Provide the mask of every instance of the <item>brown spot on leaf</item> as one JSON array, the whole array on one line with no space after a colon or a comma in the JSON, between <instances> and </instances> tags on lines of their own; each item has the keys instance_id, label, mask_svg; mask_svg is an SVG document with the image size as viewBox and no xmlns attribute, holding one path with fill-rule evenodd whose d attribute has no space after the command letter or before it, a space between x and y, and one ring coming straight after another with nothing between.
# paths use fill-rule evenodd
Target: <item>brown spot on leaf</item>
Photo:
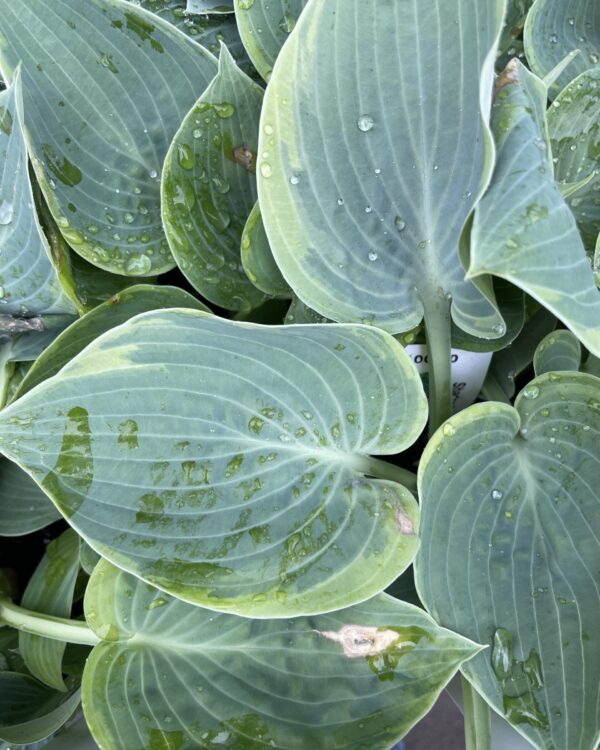
<instances>
[{"instance_id":1,"label":"brown spot on leaf","mask_svg":"<svg viewBox=\"0 0 600 750\"><path fill-rule=\"evenodd\" d=\"M415 528L413 520L399 509L396 514L396 517L399 529L402 534L410 535L415 533Z\"/></svg>"},{"instance_id":2,"label":"brown spot on leaf","mask_svg":"<svg viewBox=\"0 0 600 750\"><path fill-rule=\"evenodd\" d=\"M349 658L359 658L376 656L395 644L401 637L399 633L389 629L382 629L370 626L350 625L345 625L338 631L316 631L323 637L342 644L344 655Z\"/></svg>"},{"instance_id":3,"label":"brown spot on leaf","mask_svg":"<svg viewBox=\"0 0 600 750\"><path fill-rule=\"evenodd\" d=\"M256 171L256 164L255 155L246 144L241 144L233 149L233 158L236 163L249 171L254 172Z\"/></svg>"},{"instance_id":4,"label":"brown spot on leaf","mask_svg":"<svg viewBox=\"0 0 600 750\"><path fill-rule=\"evenodd\" d=\"M510 60L505 68L498 76L495 83L495 91L496 93L509 85L516 84L520 82L517 57Z\"/></svg>"}]
</instances>

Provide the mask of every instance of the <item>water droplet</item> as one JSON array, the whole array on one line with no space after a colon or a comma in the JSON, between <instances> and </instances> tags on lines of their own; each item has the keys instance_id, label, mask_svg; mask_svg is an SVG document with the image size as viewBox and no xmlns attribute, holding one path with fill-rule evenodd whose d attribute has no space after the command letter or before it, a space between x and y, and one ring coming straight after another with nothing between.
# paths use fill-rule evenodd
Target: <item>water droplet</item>
<instances>
[{"instance_id":1,"label":"water droplet","mask_svg":"<svg viewBox=\"0 0 600 750\"><path fill-rule=\"evenodd\" d=\"M134 219L134 215L128 212L124 214L124 221L129 224L133 223Z\"/></svg>"},{"instance_id":2,"label":"water droplet","mask_svg":"<svg viewBox=\"0 0 600 750\"><path fill-rule=\"evenodd\" d=\"M558 40L558 38L557 34L553 33L549 35L549 42L552 44L557 44Z\"/></svg>"},{"instance_id":3,"label":"water droplet","mask_svg":"<svg viewBox=\"0 0 600 750\"><path fill-rule=\"evenodd\" d=\"M539 396L540 390L537 386L534 385L526 387L523 393L524 398L532 400L537 398Z\"/></svg>"},{"instance_id":4,"label":"water droplet","mask_svg":"<svg viewBox=\"0 0 600 750\"><path fill-rule=\"evenodd\" d=\"M265 134L268 135L272 135L274 134L274 130L272 126L270 125L265 125L263 129Z\"/></svg>"},{"instance_id":5,"label":"water droplet","mask_svg":"<svg viewBox=\"0 0 600 750\"><path fill-rule=\"evenodd\" d=\"M503 497L503 492L497 489L493 489L491 493L491 496L493 500L498 501L502 499Z\"/></svg>"},{"instance_id":6,"label":"water droplet","mask_svg":"<svg viewBox=\"0 0 600 750\"><path fill-rule=\"evenodd\" d=\"M367 212L368 214L372 213L372 209L373 210L371 206L368 206L364 209L366 214Z\"/></svg>"},{"instance_id":7,"label":"water droplet","mask_svg":"<svg viewBox=\"0 0 600 750\"><path fill-rule=\"evenodd\" d=\"M9 201L2 201L0 204L0 225L6 226L12 222L14 213L13 203Z\"/></svg>"},{"instance_id":8,"label":"water droplet","mask_svg":"<svg viewBox=\"0 0 600 750\"><path fill-rule=\"evenodd\" d=\"M342 198L338 198L337 203L338 206L343 206L344 204L344 199Z\"/></svg>"},{"instance_id":9,"label":"water droplet","mask_svg":"<svg viewBox=\"0 0 600 750\"><path fill-rule=\"evenodd\" d=\"M195 162L195 155L193 149L187 144L181 143L177 145L177 159L180 166L184 169L188 170L193 169Z\"/></svg>"},{"instance_id":10,"label":"water droplet","mask_svg":"<svg viewBox=\"0 0 600 750\"><path fill-rule=\"evenodd\" d=\"M494 325L492 330L498 335L500 336L504 335L505 331L505 326L502 324L496 324L498 325Z\"/></svg>"},{"instance_id":11,"label":"water droplet","mask_svg":"<svg viewBox=\"0 0 600 750\"><path fill-rule=\"evenodd\" d=\"M158 172L154 169L149 172L150 179L156 179L158 175Z\"/></svg>"},{"instance_id":12,"label":"water droplet","mask_svg":"<svg viewBox=\"0 0 600 750\"><path fill-rule=\"evenodd\" d=\"M146 275L150 272L152 265L150 258L145 255L137 254L130 257L125 264L125 269L128 274L136 276L141 276Z\"/></svg>"},{"instance_id":13,"label":"water droplet","mask_svg":"<svg viewBox=\"0 0 600 750\"><path fill-rule=\"evenodd\" d=\"M300 181L299 177L295 175L294 174L291 178L290 176L290 184L294 185L298 185Z\"/></svg>"},{"instance_id":14,"label":"water droplet","mask_svg":"<svg viewBox=\"0 0 600 750\"><path fill-rule=\"evenodd\" d=\"M358 119L357 124L359 129L363 132L368 132L373 129L375 123L372 117L367 114L362 114Z\"/></svg>"},{"instance_id":15,"label":"water droplet","mask_svg":"<svg viewBox=\"0 0 600 750\"><path fill-rule=\"evenodd\" d=\"M261 175L266 178L270 178L272 175L272 169L271 165L267 162L263 162L260 167Z\"/></svg>"},{"instance_id":16,"label":"water droplet","mask_svg":"<svg viewBox=\"0 0 600 750\"><path fill-rule=\"evenodd\" d=\"M378 255L376 252L372 251L370 253L369 251L368 257L369 261L373 262L377 260L378 259Z\"/></svg>"},{"instance_id":17,"label":"water droplet","mask_svg":"<svg viewBox=\"0 0 600 750\"><path fill-rule=\"evenodd\" d=\"M398 232L401 232L405 230L407 225L405 221L400 216L396 216L394 222L396 228Z\"/></svg>"},{"instance_id":18,"label":"water droplet","mask_svg":"<svg viewBox=\"0 0 600 750\"><path fill-rule=\"evenodd\" d=\"M456 433L456 431L453 425L449 422L448 422L444 424L443 429L443 434L448 437L454 436Z\"/></svg>"},{"instance_id":19,"label":"water droplet","mask_svg":"<svg viewBox=\"0 0 600 750\"><path fill-rule=\"evenodd\" d=\"M212 106L219 118L225 119L230 117L234 114L235 110L234 105L228 102L222 103L213 103Z\"/></svg>"}]
</instances>

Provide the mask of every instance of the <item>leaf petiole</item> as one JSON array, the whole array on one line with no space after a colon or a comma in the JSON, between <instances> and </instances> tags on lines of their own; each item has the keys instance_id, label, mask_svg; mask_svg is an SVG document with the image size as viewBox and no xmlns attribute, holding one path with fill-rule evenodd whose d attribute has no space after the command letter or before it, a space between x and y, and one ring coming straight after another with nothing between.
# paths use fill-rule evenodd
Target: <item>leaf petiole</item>
<instances>
[{"instance_id":1,"label":"leaf petiole","mask_svg":"<svg viewBox=\"0 0 600 750\"><path fill-rule=\"evenodd\" d=\"M85 622L45 615L28 610L17 605L4 596L0 596L0 625L7 625L27 633L65 642L92 646L97 644L101 641Z\"/></svg>"}]
</instances>

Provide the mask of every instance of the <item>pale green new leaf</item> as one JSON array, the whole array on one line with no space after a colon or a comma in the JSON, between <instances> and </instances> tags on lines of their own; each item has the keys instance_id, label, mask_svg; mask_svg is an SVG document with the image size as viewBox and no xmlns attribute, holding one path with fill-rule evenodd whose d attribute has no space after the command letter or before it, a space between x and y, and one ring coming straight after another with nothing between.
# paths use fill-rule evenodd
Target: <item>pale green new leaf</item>
<instances>
[{"instance_id":1,"label":"pale green new leaf","mask_svg":"<svg viewBox=\"0 0 600 750\"><path fill-rule=\"evenodd\" d=\"M598 565L600 558L600 512L598 495L600 420L600 379L580 373L548 373L532 381L517 398L515 407L496 403L477 404L455 416L436 433L424 452L419 471L419 494L422 508L421 547L416 564L416 581L421 600L439 623L490 647L463 670L485 698L540 750L594 750L599 738L600 659Z\"/></svg>"},{"instance_id":2,"label":"pale green new leaf","mask_svg":"<svg viewBox=\"0 0 600 750\"><path fill-rule=\"evenodd\" d=\"M36 612L43 614L69 618L71 614L75 585L79 568L79 538L75 531L68 529L49 544L42 559L33 574L22 597L21 606ZM46 638L21 632L19 636L19 648L26 665L33 676L50 687L64 692L68 690L63 678L62 663L66 642Z\"/></svg>"},{"instance_id":3,"label":"pale green new leaf","mask_svg":"<svg viewBox=\"0 0 600 750\"><path fill-rule=\"evenodd\" d=\"M0 246L2 250L0 257L0 314L5 315L22 316L26 315L76 313L75 306L62 290L50 257L50 250L37 218L30 179L27 152L23 130L23 106L20 68L16 69L12 86L0 93Z\"/></svg>"},{"instance_id":4,"label":"pale green new leaf","mask_svg":"<svg viewBox=\"0 0 600 750\"><path fill-rule=\"evenodd\" d=\"M266 81L269 81L275 61L281 48L294 28L303 9L307 4L308 0L271 0L267 3L257 0L234 0L236 18L240 36L250 58L258 71Z\"/></svg>"},{"instance_id":5,"label":"pale green new leaf","mask_svg":"<svg viewBox=\"0 0 600 750\"><path fill-rule=\"evenodd\" d=\"M91 575L95 567L101 558L85 541L81 540L80 549L80 564L84 571L89 575Z\"/></svg>"},{"instance_id":6,"label":"pale green new leaf","mask_svg":"<svg viewBox=\"0 0 600 750\"><path fill-rule=\"evenodd\" d=\"M2 456L0 460L0 536L12 537L24 535L43 528L61 517L59 512L47 496L29 476L20 467Z\"/></svg>"},{"instance_id":7,"label":"pale green new leaf","mask_svg":"<svg viewBox=\"0 0 600 750\"><path fill-rule=\"evenodd\" d=\"M85 603L88 622L104 642L94 648L85 670L83 684L83 707L93 735L101 747L137 750L141 747L187 750L212 747L248 750L271 748L278 750L386 750L430 709L439 693L462 662L480 650L477 645L437 626L423 610L384 595L332 614L286 620L255 621L193 607L160 592L102 561L90 580Z\"/></svg>"},{"instance_id":8,"label":"pale green new leaf","mask_svg":"<svg viewBox=\"0 0 600 750\"><path fill-rule=\"evenodd\" d=\"M71 687L67 693L52 689L42 684L29 675L15 672L0 672L0 740L17 745L33 743L44 739L58 730L71 716L79 705L80 693L79 688Z\"/></svg>"},{"instance_id":9,"label":"pale green new leaf","mask_svg":"<svg viewBox=\"0 0 600 750\"><path fill-rule=\"evenodd\" d=\"M548 111L548 124L554 156L555 179L562 185L583 183L567 201L576 218L588 254L593 255L600 230L600 67L596 67L581 74L559 94Z\"/></svg>"},{"instance_id":10,"label":"pale green new leaf","mask_svg":"<svg viewBox=\"0 0 600 750\"><path fill-rule=\"evenodd\" d=\"M498 338L506 329L495 306L491 283L465 281L458 249L460 232L491 172L493 148L487 126L493 62L505 4L499 0L426 0L388 5L384 15L377 0L313 0L305 9L277 61L267 92L261 120L258 185L262 216L277 265L297 296L312 309L333 320L371 323L397 334L414 328L425 315L434 316L441 299L452 299L452 319L467 332L486 338Z\"/></svg>"},{"instance_id":11,"label":"pale green new leaf","mask_svg":"<svg viewBox=\"0 0 600 750\"><path fill-rule=\"evenodd\" d=\"M304 324L321 324L334 322L320 315L306 305L298 298L294 297L287 312L285 320L285 325Z\"/></svg>"},{"instance_id":12,"label":"pale green new leaf","mask_svg":"<svg viewBox=\"0 0 600 750\"><path fill-rule=\"evenodd\" d=\"M56 339L39 357L18 388L14 398L19 397L47 378L54 375L90 343L102 334L139 314L150 310L172 308L189 308L209 312L205 306L189 294L181 289L165 286L135 285L113 296L110 300L94 309L75 322Z\"/></svg>"},{"instance_id":13,"label":"pale green new leaf","mask_svg":"<svg viewBox=\"0 0 600 750\"><path fill-rule=\"evenodd\" d=\"M256 201L256 180L255 176L259 118L263 97L263 90L240 70L227 50L223 47L219 61L218 74L185 118L170 147L164 165L162 181L162 212L166 235L174 257L187 279L208 300L227 309L242 310L258 306L266 298L246 277L240 258L240 244L245 223Z\"/></svg>"},{"instance_id":14,"label":"pale green new leaf","mask_svg":"<svg viewBox=\"0 0 600 750\"><path fill-rule=\"evenodd\" d=\"M600 296L575 220L554 180L545 139L536 121L536 107L545 100L545 89L517 60L513 60L497 81L491 122L497 146L497 159L491 185L476 209L470 240L471 244L469 278L484 274L494 274L515 284L537 300L561 320L594 353L600 353Z\"/></svg>"},{"instance_id":15,"label":"pale green new leaf","mask_svg":"<svg viewBox=\"0 0 600 750\"><path fill-rule=\"evenodd\" d=\"M255 286L266 294L286 298L292 297L292 293L287 283L281 274L271 251L260 212L260 207L257 201L251 212L243 231L241 241L241 259L245 273Z\"/></svg>"},{"instance_id":16,"label":"pale green new leaf","mask_svg":"<svg viewBox=\"0 0 600 750\"><path fill-rule=\"evenodd\" d=\"M536 377L548 372L565 371L579 371L582 357L581 345L577 339L570 331L559 330L547 335L536 348L533 361Z\"/></svg>"},{"instance_id":17,"label":"pale green new leaf","mask_svg":"<svg viewBox=\"0 0 600 750\"><path fill-rule=\"evenodd\" d=\"M393 466L372 460L367 454L397 454L412 444L423 429L428 409L419 376L408 356L392 336L365 326L321 326L267 327L231 322L190 310L148 312L99 337L60 371L0 413L0 440L3 451L27 469L49 494L70 523L102 556L182 599L213 608L262 617L283 616L332 610L364 599L384 589L411 561L417 549L418 508L409 490L387 479L404 477Z\"/></svg>"},{"instance_id":18,"label":"pale green new leaf","mask_svg":"<svg viewBox=\"0 0 600 750\"><path fill-rule=\"evenodd\" d=\"M550 88L552 99L571 81L584 71L600 63L600 4L595 0L536 0L527 17L524 32L525 50L528 62L534 73L543 78L562 62L569 53L575 50L580 50Z\"/></svg>"},{"instance_id":19,"label":"pale green new leaf","mask_svg":"<svg viewBox=\"0 0 600 750\"><path fill-rule=\"evenodd\" d=\"M10 80L19 61L22 65L26 133L34 167L45 197L62 233L71 246L90 262L114 273L145 276L167 270L174 265L160 222L160 172L166 151L181 120L216 72L214 57L167 22L122 0L53 0L51 6L44 0L0 0L0 15L3 19L0 64L4 78Z\"/></svg>"}]
</instances>

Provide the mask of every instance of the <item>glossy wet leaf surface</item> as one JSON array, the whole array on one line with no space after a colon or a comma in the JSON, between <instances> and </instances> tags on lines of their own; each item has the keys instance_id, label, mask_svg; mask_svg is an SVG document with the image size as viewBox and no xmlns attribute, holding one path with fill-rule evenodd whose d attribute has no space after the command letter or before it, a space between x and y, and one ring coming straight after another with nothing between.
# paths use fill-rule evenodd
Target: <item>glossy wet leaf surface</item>
<instances>
[{"instance_id":1,"label":"glossy wet leaf surface","mask_svg":"<svg viewBox=\"0 0 600 750\"><path fill-rule=\"evenodd\" d=\"M21 606L39 613L67 618L71 616L76 579L79 571L79 537L73 529L68 529L49 544L42 559L31 577L21 600ZM19 649L30 672L43 683L59 691L68 692L63 676L62 664L66 643L22 632L19 636Z\"/></svg>"},{"instance_id":2,"label":"glossy wet leaf surface","mask_svg":"<svg viewBox=\"0 0 600 750\"><path fill-rule=\"evenodd\" d=\"M23 130L23 112L21 74L16 72L12 86L0 93L0 246L2 251L0 257L0 314L18 316L46 313L55 314L75 314L76 308L63 291L50 257L50 250L35 213L26 146Z\"/></svg>"},{"instance_id":3,"label":"glossy wet leaf surface","mask_svg":"<svg viewBox=\"0 0 600 750\"><path fill-rule=\"evenodd\" d=\"M376 0L319 0L307 6L279 57L266 94L261 123L258 178L261 209L274 256L288 283L302 301L322 315L338 321L370 322L394 333L410 330L420 322L425 311L451 295L453 320L471 334L497 339L506 328L495 308L490 284L484 285L486 295L465 279L458 251L459 234L489 176L491 153L485 119L491 82L491 60L502 21L503 3L494 0L442 3L435 0L389 6L385 25L381 23Z\"/></svg>"},{"instance_id":4,"label":"glossy wet leaf surface","mask_svg":"<svg viewBox=\"0 0 600 750\"><path fill-rule=\"evenodd\" d=\"M61 517L55 506L28 474L15 464L2 456L0 460L0 536L21 536L43 528Z\"/></svg>"},{"instance_id":5,"label":"glossy wet leaf surface","mask_svg":"<svg viewBox=\"0 0 600 750\"><path fill-rule=\"evenodd\" d=\"M238 28L243 42L250 57L256 68L267 82L270 78L275 61L281 48L295 27L302 11L307 4L308 0L271 0L267 3L258 0L234 0L235 10Z\"/></svg>"},{"instance_id":6,"label":"glossy wet leaf surface","mask_svg":"<svg viewBox=\"0 0 600 750\"><path fill-rule=\"evenodd\" d=\"M579 371L582 357L582 350L578 340L570 331L558 330L546 336L536 348L533 361L536 376L549 372L566 371Z\"/></svg>"},{"instance_id":7,"label":"glossy wet leaf surface","mask_svg":"<svg viewBox=\"0 0 600 750\"><path fill-rule=\"evenodd\" d=\"M596 0L562 0L558 3L553 0L536 0L528 15L524 33L525 49L527 60L535 74L543 78L573 50L581 50L550 88L552 98L580 73L599 64L600 60L600 7Z\"/></svg>"},{"instance_id":8,"label":"glossy wet leaf surface","mask_svg":"<svg viewBox=\"0 0 600 750\"><path fill-rule=\"evenodd\" d=\"M495 169L490 187L476 209L471 238L471 257L469 277L490 273L513 283L536 299L559 318L594 354L600 352L600 294L573 216L561 195L553 177L546 144L536 116L545 107L546 89L518 61L513 60L497 80L491 122L498 149Z\"/></svg>"},{"instance_id":9,"label":"glossy wet leaf surface","mask_svg":"<svg viewBox=\"0 0 600 750\"><path fill-rule=\"evenodd\" d=\"M427 407L420 379L407 354L395 340L379 330L360 326L263 327L221 320L199 312L178 310L146 313L98 338L53 378L40 384L1 414L2 447L40 482L72 524L101 555L181 598L211 607L264 617L327 611L361 600L380 591L410 563L417 549L418 509L412 494L395 482L365 478L373 468L367 454L397 454L412 444L425 426Z\"/></svg>"},{"instance_id":10,"label":"glossy wet leaf surface","mask_svg":"<svg viewBox=\"0 0 600 750\"><path fill-rule=\"evenodd\" d=\"M583 73L574 80L557 96L548 112L548 124L555 164L555 178L559 183L569 185L585 182L566 200L574 214L588 254L593 255L600 229L600 66Z\"/></svg>"},{"instance_id":11,"label":"glossy wet leaf surface","mask_svg":"<svg viewBox=\"0 0 600 750\"><path fill-rule=\"evenodd\" d=\"M494 403L478 404L456 415L437 432L424 453L419 474L422 515L422 546L416 561L418 595L438 622L491 647L463 669L490 703L539 749L589 750L596 745L598 726L600 642L596 625L600 606L596 572L600 553L599 500L598 491L600 412L600 379L580 373L550 373L533 380L518 396L515 407Z\"/></svg>"},{"instance_id":12,"label":"glossy wet leaf surface","mask_svg":"<svg viewBox=\"0 0 600 750\"><path fill-rule=\"evenodd\" d=\"M15 398L19 397L44 380L54 375L90 343L104 333L141 313L156 309L167 308L187 308L208 311L204 305L186 292L176 287L144 285L135 285L115 295L107 302L95 308L73 324L41 354L18 388Z\"/></svg>"},{"instance_id":13,"label":"glossy wet leaf surface","mask_svg":"<svg viewBox=\"0 0 600 750\"><path fill-rule=\"evenodd\" d=\"M97 743L122 750L144 748L192 748L221 747L239 750L272 747L281 750L343 750L386 750L427 711L461 662L476 653L478 646L437 626L422 610L384 595L333 614L287 620L254 621L209 611L180 602L103 562L94 573L86 597L86 618L104 642L94 648L84 674L82 705Z\"/></svg>"},{"instance_id":14,"label":"glossy wet leaf surface","mask_svg":"<svg viewBox=\"0 0 600 750\"><path fill-rule=\"evenodd\" d=\"M215 58L168 23L122 0L56 0L50 9L45 0L23 0L17 8L11 0L1 0L0 13L4 19L0 63L3 74L10 78L18 61L22 61L26 123L34 166L44 194L64 237L75 250L92 263L115 273L144 277L174 267L160 221L160 171L168 146L181 120L216 72Z\"/></svg>"},{"instance_id":15,"label":"glossy wet leaf surface","mask_svg":"<svg viewBox=\"0 0 600 750\"><path fill-rule=\"evenodd\" d=\"M248 279L241 264L240 247L244 226L256 200L256 158L258 138L258 125L263 97L263 90L238 69L225 47L221 52L218 74L185 118L170 147L163 170L162 209L166 234L178 266L194 287L210 301L228 309L239 310L250 309L259 305L266 298Z\"/></svg>"}]
</instances>

